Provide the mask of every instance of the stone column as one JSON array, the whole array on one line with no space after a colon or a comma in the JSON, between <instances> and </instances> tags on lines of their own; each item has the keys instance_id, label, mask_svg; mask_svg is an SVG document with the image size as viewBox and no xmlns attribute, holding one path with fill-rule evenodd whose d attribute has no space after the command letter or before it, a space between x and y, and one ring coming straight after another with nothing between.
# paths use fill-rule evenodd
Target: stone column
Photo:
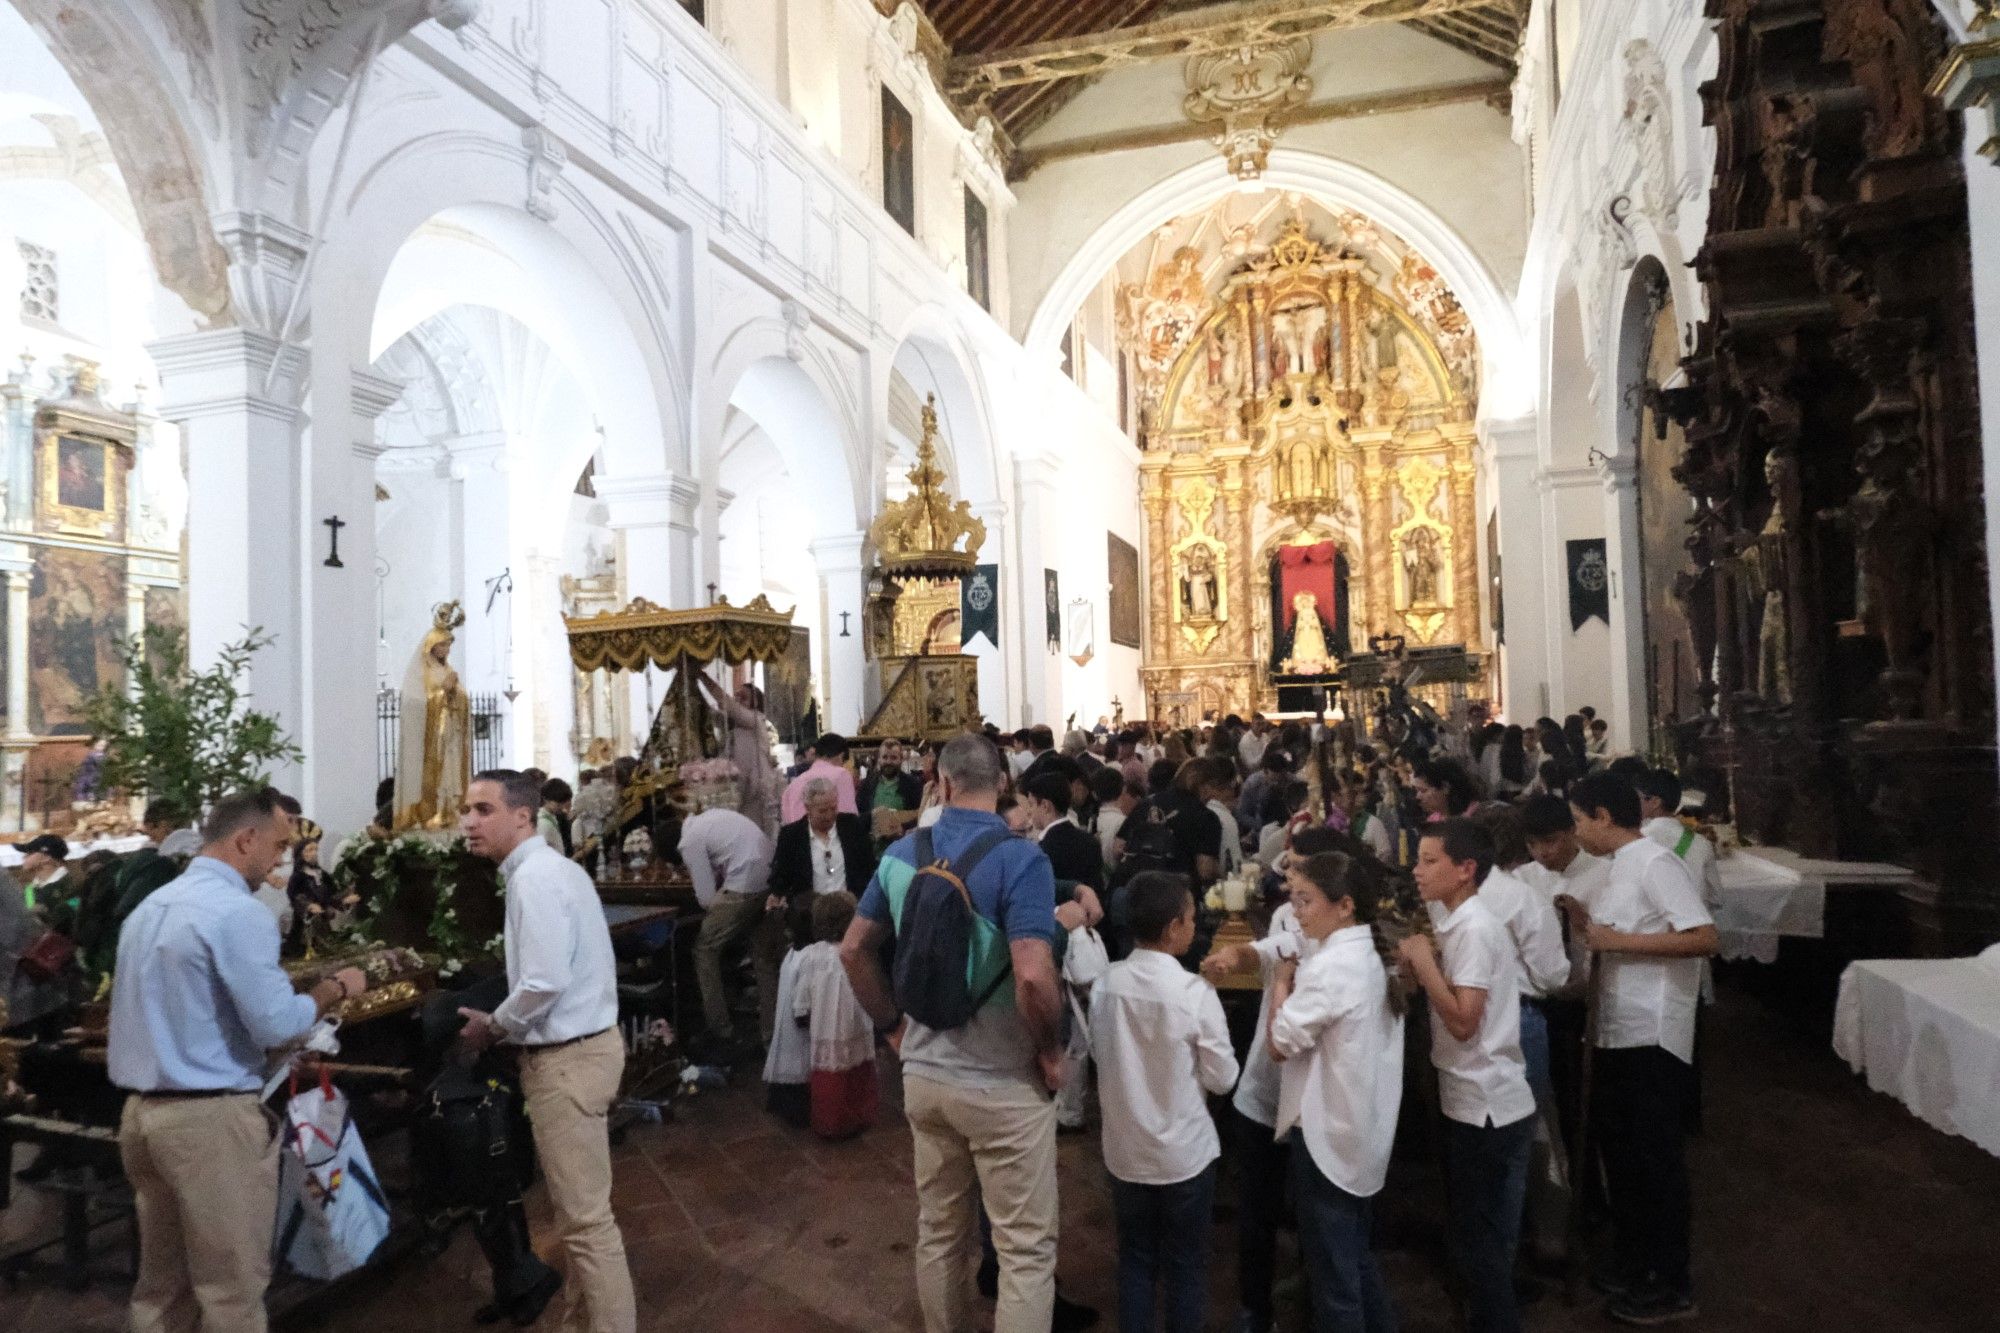
<instances>
[{"instance_id":1,"label":"stone column","mask_svg":"<svg viewBox=\"0 0 2000 1333\"><path fill-rule=\"evenodd\" d=\"M1382 442L1363 443L1360 481L1363 503L1363 525L1369 544L1366 554L1366 585L1368 596L1368 624L1349 626L1355 648L1365 651L1367 639L1376 633L1394 632L1399 624L1394 615L1390 541L1389 471Z\"/></svg>"},{"instance_id":2,"label":"stone column","mask_svg":"<svg viewBox=\"0 0 2000 1333\"><path fill-rule=\"evenodd\" d=\"M619 534L619 577L624 598L644 597L662 607L683 608L707 602L694 596L693 571L694 508L700 502L700 487L672 472L654 474L598 477L593 483L598 498L606 503L611 528Z\"/></svg>"},{"instance_id":3,"label":"stone column","mask_svg":"<svg viewBox=\"0 0 2000 1333\"><path fill-rule=\"evenodd\" d=\"M596 494L606 505L610 528L617 534L617 569L621 604L642 597L663 608L684 609L699 604L692 591L691 513L683 512L699 501L699 488L673 473L662 473L596 477L593 483ZM646 672L627 672L624 683L638 744L653 723ZM650 695L655 704L660 696L656 689Z\"/></svg>"},{"instance_id":4,"label":"stone column","mask_svg":"<svg viewBox=\"0 0 2000 1333\"><path fill-rule=\"evenodd\" d=\"M1015 459L1016 511L1018 516L1017 565L1012 609L1003 598L1001 616L1003 623L1012 622L1019 646L1023 698L1017 725L1044 724L1058 728L1062 720L1060 654L1048 651L1044 618L1044 570L1056 563L1050 558L1062 539L1052 526L1058 511L1059 469L1054 459L1040 455Z\"/></svg>"},{"instance_id":5,"label":"stone column","mask_svg":"<svg viewBox=\"0 0 2000 1333\"><path fill-rule=\"evenodd\" d=\"M865 697L866 660L864 615L866 590L865 532L823 536L808 544L819 574L824 632L818 647L818 692L824 704L822 725L842 734L853 732L864 719L872 702ZM843 635L843 613L847 632Z\"/></svg>"},{"instance_id":6,"label":"stone column","mask_svg":"<svg viewBox=\"0 0 2000 1333\"><path fill-rule=\"evenodd\" d=\"M978 658L979 707L983 716L997 723L1018 716L1021 708L1020 673L1012 668L1018 658L1008 648L1007 623L1003 618L998 626L999 642L989 647L982 637L963 649ZM977 554L978 562L994 564L1005 570L1011 561L1007 548L1011 513L1005 500L997 499L970 504L971 512L986 526L986 540Z\"/></svg>"},{"instance_id":7,"label":"stone column","mask_svg":"<svg viewBox=\"0 0 2000 1333\"><path fill-rule=\"evenodd\" d=\"M511 444L503 432L478 432L446 441L453 535L452 593L460 602L466 618L454 656L467 694L496 694L506 688L509 645L525 652L528 641L519 637L521 626L515 612L525 593L526 570L514 568L516 515L509 455L516 448L525 455L531 446L524 441ZM488 613L488 583L504 574L513 576L514 592L499 595Z\"/></svg>"},{"instance_id":8,"label":"stone column","mask_svg":"<svg viewBox=\"0 0 2000 1333\"><path fill-rule=\"evenodd\" d=\"M1614 748L1646 754L1651 740L1648 724L1651 702L1647 697L1645 619L1642 556L1636 457L1623 453L1602 458L1598 465L1605 495L1610 623L1610 739Z\"/></svg>"},{"instance_id":9,"label":"stone column","mask_svg":"<svg viewBox=\"0 0 2000 1333\"><path fill-rule=\"evenodd\" d=\"M247 684L250 706L273 714L303 749L312 743L303 733L307 669L304 559L320 529L304 506L297 408L306 359L301 348L243 328L227 328L166 338L148 346L164 390L160 414L183 430L189 496L187 532L188 638L191 661L198 667L212 663L222 647L255 629L272 640L249 663ZM303 770L297 765L280 765L271 778L286 790L302 791Z\"/></svg>"},{"instance_id":10,"label":"stone column","mask_svg":"<svg viewBox=\"0 0 2000 1333\"><path fill-rule=\"evenodd\" d=\"M1470 651L1477 651L1482 641L1482 599L1480 595L1479 553L1483 535L1479 529L1476 501L1477 466L1473 453L1473 439L1467 437L1453 442L1450 463L1450 516L1456 539L1456 548L1452 554L1454 573L1454 608L1460 642Z\"/></svg>"},{"instance_id":11,"label":"stone column","mask_svg":"<svg viewBox=\"0 0 2000 1333\"><path fill-rule=\"evenodd\" d=\"M1552 561L1550 541L1542 521L1541 498L1537 485L1537 424L1532 420L1487 424L1484 439L1492 472L1494 508L1499 520L1501 572L1500 587L1502 630L1496 648L1500 663L1496 682L1501 707L1512 721L1530 720L1546 710L1549 663L1548 620L1559 611L1548 599L1545 570Z\"/></svg>"}]
</instances>

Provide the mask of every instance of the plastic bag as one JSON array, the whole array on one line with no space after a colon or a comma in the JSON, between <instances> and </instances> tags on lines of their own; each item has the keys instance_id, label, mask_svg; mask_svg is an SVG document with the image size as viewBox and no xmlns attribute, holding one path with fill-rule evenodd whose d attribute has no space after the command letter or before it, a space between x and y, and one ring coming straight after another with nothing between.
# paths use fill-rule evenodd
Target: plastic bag
<instances>
[{"instance_id":1,"label":"plastic bag","mask_svg":"<svg viewBox=\"0 0 2000 1333\"><path fill-rule=\"evenodd\" d=\"M273 1261L305 1277L326 1280L341 1276L365 1264L390 1231L390 1208L359 1135L352 1124L349 1104L322 1069L319 1085L300 1092L294 1079L281 1138L279 1203Z\"/></svg>"}]
</instances>

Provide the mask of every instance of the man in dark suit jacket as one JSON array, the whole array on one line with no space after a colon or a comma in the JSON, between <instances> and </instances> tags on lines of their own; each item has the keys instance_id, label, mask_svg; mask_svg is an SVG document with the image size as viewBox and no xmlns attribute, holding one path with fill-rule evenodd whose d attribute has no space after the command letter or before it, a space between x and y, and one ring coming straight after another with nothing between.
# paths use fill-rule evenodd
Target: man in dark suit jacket
<instances>
[{"instance_id":1,"label":"man in dark suit jacket","mask_svg":"<svg viewBox=\"0 0 2000 1333\"><path fill-rule=\"evenodd\" d=\"M1067 819L1072 791L1070 777L1050 770L1025 781L1020 798L1030 826L1049 860L1056 879L1078 882L1100 892L1104 889L1103 851L1096 837Z\"/></svg>"},{"instance_id":2,"label":"man in dark suit jacket","mask_svg":"<svg viewBox=\"0 0 2000 1333\"><path fill-rule=\"evenodd\" d=\"M790 931L794 944L810 943L809 919L814 892L843 889L859 898L872 878L876 863L867 825L860 816L839 812L835 790L831 781L814 781L804 790L806 817L781 826L776 841L768 884L770 893L786 899Z\"/></svg>"}]
</instances>

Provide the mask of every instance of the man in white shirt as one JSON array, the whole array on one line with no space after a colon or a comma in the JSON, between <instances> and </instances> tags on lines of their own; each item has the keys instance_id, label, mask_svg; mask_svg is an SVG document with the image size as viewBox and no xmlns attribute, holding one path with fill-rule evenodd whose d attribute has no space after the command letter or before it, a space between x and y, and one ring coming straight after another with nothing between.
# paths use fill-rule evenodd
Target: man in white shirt
<instances>
[{"instance_id":1,"label":"man in white shirt","mask_svg":"<svg viewBox=\"0 0 2000 1333\"><path fill-rule=\"evenodd\" d=\"M1668 849L1642 835L1639 796L1628 780L1608 772L1583 778L1568 793L1582 849L1610 861L1609 881L1587 903L1563 899L1573 929L1599 959L1592 1106L1602 1150L1614 1224L1618 1265L1595 1280L1612 1298L1606 1313L1623 1322L1650 1326L1695 1314L1689 1271L1690 1195L1683 1141L1693 1097L1692 1054L1702 961L1717 949L1717 933L1687 866Z\"/></svg>"},{"instance_id":2,"label":"man in white shirt","mask_svg":"<svg viewBox=\"0 0 2000 1333\"><path fill-rule=\"evenodd\" d=\"M694 965L709 1040L726 1051L734 1046L735 1034L722 976L721 957L732 944L750 937L761 925L770 902L767 892L774 844L757 824L737 811L718 806L692 815L681 823L677 852L689 875L704 915L694 950ZM758 965L760 1012L774 1011L777 978L775 966Z\"/></svg>"},{"instance_id":3,"label":"man in white shirt","mask_svg":"<svg viewBox=\"0 0 2000 1333\"><path fill-rule=\"evenodd\" d=\"M540 1163L567 1261L566 1306L559 1327L599 1333L634 1333L636 1303L622 1240L611 1206L611 1172L607 1118L622 1079L625 1051L618 1027L615 962L608 928L591 877L540 839L535 823L542 798L538 782L510 769L477 773L467 788L460 823L470 853L498 863L506 889L505 947L510 994L491 1014L461 1009L467 1021L461 1038L472 1051L502 1039L520 1048L519 1072Z\"/></svg>"},{"instance_id":4,"label":"man in white shirt","mask_svg":"<svg viewBox=\"0 0 2000 1333\"><path fill-rule=\"evenodd\" d=\"M1493 866L1493 842L1488 830L1470 819L1454 818L1424 827L1413 874L1425 903L1444 910L1434 943L1419 931L1406 938L1399 949L1431 1004L1432 1052L1446 1132L1449 1250L1467 1293L1470 1329L1515 1333L1521 1328L1513 1281L1536 1106L1520 1044L1520 964L1507 928L1483 901L1482 885Z\"/></svg>"},{"instance_id":5,"label":"man in white shirt","mask_svg":"<svg viewBox=\"0 0 2000 1333\"><path fill-rule=\"evenodd\" d=\"M1166 1333L1197 1333L1204 1327L1209 1240L1219 1140L1203 1094L1221 1095L1235 1083L1239 1072L1219 998L1210 984L1179 966L1196 933L1194 902L1185 877L1159 872L1142 872L1126 888L1128 923L1136 947L1128 958L1111 966L1093 987L1090 1009L1092 1051L1099 1064L1105 1164L1111 1176L1118 1233L1119 1313L1122 1328L1152 1330L1157 1287L1163 1287Z\"/></svg>"},{"instance_id":6,"label":"man in white shirt","mask_svg":"<svg viewBox=\"0 0 2000 1333\"><path fill-rule=\"evenodd\" d=\"M1715 850L1709 840L1677 817L1684 790L1677 774L1656 767L1634 777L1634 784L1639 793L1642 834L1665 847L1686 864L1706 906L1712 911L1721 902L1721 883Z\"/></svg>"},{"instance_id":7,"label":"man in white shirt","mask_svg":"<svg viewBox=\"0 0 2000 1333\"><path fill-rule=\"evenodd\" d=\"M1259 769L1270 742L1271 724L1263 714L1255 712L1249 728L1238 741L1237 748L1240 771L1246 774L1254 773Z\"/></svg>"}]
</instances>

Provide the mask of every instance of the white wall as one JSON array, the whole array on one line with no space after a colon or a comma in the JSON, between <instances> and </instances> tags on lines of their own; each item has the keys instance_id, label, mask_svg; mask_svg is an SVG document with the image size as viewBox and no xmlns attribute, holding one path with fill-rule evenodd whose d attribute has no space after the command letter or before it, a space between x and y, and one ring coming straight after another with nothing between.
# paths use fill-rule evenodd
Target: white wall
<instances>
[{"instance_id":1,"label":"white wall","mask_svg":"<svg viewBox=\"0 0 2000 1333\"><path fill-rule=\"evenodd\" d=\"M1668 276L1673 303L1684 324L1700 320L1707 306L1691 265L1705 231L1713 136L1701 126L1699 83L1713 71L1716 45L1694 0L1637 0L1606 6L1538 0L1531 12L1515 99L1515 130L1535 165L1532 224L1517 302L1521 326L1531 338L1537 388L1535 484L1499 487L1509 654L1531 669L1510 672L1506 706L1514 714L1556 713L1590 703L1610 722L1614 747L1643 749L1643 658L1627 640L1644 633L1636 595L1613 580L1613 633L1594 622L1578 633L1569 628L1563 540L1604 536L1615 572L1639 546L1635 506L1625 501L1635 476L1632 442L1619 431L1617 370L1637 353L1621 346L1626 296L1635 266L1650 255ZM1564 70L1558 100L1548 24L1557 17ZM1534 564L1538 579L1516 579L1517 566Z\"/></svg>"}]
</instances>

